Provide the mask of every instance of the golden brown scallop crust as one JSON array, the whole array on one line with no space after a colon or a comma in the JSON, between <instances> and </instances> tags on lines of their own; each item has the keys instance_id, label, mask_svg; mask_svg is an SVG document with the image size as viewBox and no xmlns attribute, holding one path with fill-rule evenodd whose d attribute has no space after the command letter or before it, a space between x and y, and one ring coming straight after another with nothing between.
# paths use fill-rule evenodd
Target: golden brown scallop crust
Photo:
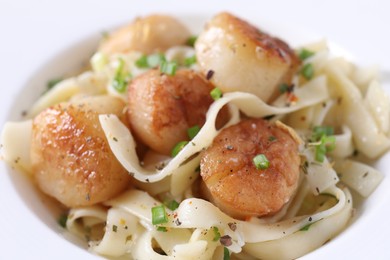
<instances>
[{"instance_id":1,"label":"golden brown scallop crust","mask_svg":"<svg viewBox=\"0 0 390 260\"><path fill-rule=\"evenodd\" d=\"M114 114L125 120L123 113L125 105L120 99L111 97L95 97L72 103L62 103L49 108L40 113L33 121L33 128L31 152L33 175L39 187L47 194L54 197L68 207L74 207L91 205L108 200L121 192L129 185L131 178L127 172L120 164L112 153L98 119L99 114L107 113Z\"/></svg>"},{"instance_id":2,"label":"golden brown scallop crust","mask_svg":"<svg viewBox=\"0 0 390 260\"><path fill-rule=\"evenodd\" d=\"M172 46L183 45L190 36L191 35L187 28L176 19L170 16L164 15L159 15L155 14L137 19L131 23L116 30L103 39L99 48L100 52L110 55L116 53L127 53L133 51L141 52L145 54L149 54L157 52L163 52Z\"/></svg>"},{"instance_id":3,"label":"golden brown scallop crust","mask_svg":"<svg viewBox=\"0 0 390 260\"><path fill-rule=\"evenodd\" d=\"M146 144L154 150L164 154L169 155L173 147L179 142L184 140L188 140L187 129L195 125L202 126L205 121L207 111L213 100L210 95L213 85L200 74L191 70L178 70L174 76L170 76L162 73L158 70L151 70L135 78L128 88L128 118L133 132Z\"/></svg>"},{"instance_id":4,"label":"golden brown scallop crust","mask_svg":"<svg viewBox=\"0 0 390 260\"><path fill-rule=\"evenodd\" d=\"M199 36L195 46L198 61L200 68L205 75L210 70L215 71L211 81L225 92L238 91L243 91L253 93L262 99L267 102L272 100L277 94L278 86L282 83L290 83L293 76L300 64L300 61L293 50L283 41L264 32L247 22L229 13L224 12L218 14L210 20L205 29Z\"/></svg>"},{"instance_id":5,"label":"golden brown scallop crust","mask_svg":"<svg viewBox=\"0 0 390 260\"><path fill-rule=\"evenodd\" d=\"M213 202L223 211L234 217L243 219L253 216L263 216L275 214L288 202L298 186L300 163L300 157L298 151L299 142L284 128L277 124L272 124L262 119L249 119L225 129L215 138L211 146L201 154L201 174L207 189L205 193L209 195L209 199ZM256 168L252 159L259 154L264 154L270 163L269 168L262 170Z\"/></svg>"}]
</instances>

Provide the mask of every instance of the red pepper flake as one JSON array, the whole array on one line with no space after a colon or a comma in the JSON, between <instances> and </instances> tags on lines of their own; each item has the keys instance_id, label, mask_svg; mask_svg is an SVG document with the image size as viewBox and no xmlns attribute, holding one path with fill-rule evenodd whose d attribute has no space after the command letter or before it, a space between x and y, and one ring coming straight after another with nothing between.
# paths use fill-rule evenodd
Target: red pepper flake
<instances>
[{"instance_id":1,"label":"red pepper flake","mask_svg":"<svg viewBox=\"0 0 390 260\"><path fill-rule=\"evenodd\" d=\"M294 93L290 92L288 93L287 94L287 99L289 103L294 103L298 101L298 98Z\"/></svg>"}]
</instances>

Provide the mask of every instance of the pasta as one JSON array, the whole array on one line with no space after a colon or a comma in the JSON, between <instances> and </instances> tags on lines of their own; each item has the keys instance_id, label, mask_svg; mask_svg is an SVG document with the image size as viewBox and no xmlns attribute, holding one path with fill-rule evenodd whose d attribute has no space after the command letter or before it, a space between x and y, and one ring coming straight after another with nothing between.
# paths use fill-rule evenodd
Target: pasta
<instances>
[{"instance_id":1,"label":"pasta","mask_svg":"<svg viewBox=\"0 0 390 260\"><path fill-rule=\"evenodd\" d=\"M76 106L75 118L65 122L64 126L54 125L53 138L48 137L45 144L57 147L60 160L69 160L69 165L78 164L77 151L84 156L96 156L84 148L92 141L106 143L109 151L103 150L99 158L112 158L105 155L112 153L123 171L130 175L132 180L121 192L95 203L91 196L100 191L93 184L98 177L107 178L113 183L118 182L121 169L113 173L70 172L66 168L55 176L52 170L45 174L67 185L71 185L64 176L82 175L81 188L75 188L75 200L84 199L83 203L68 203L66 229L85 242L91 252L109 258L134 259L293 259L302 256L318 248L344 230L352 217L354 205L350 189L354 190L355 196L368 197L381 182L383 175L367 163L378 158L390 149L390 101L372 69L363 69L340 57L333 57L325 41L297 48L294 53L280 40L263 35L271 45L282 45L278 52L271 46L262 47L252 38L244 38L254 30L250 25L228 14L219 14L199 37L195 46L184 43L190 34L172 18L163 16L151 16L113 34L114 40L103 43L91 59L91 68L79 75L63 80L43 95L28 112L29 119L22 122L8 122L3 129L1 139L4 160L11 165L37 177L36 157L44 156L44 151L34 157L28 152L36 146L38 118L51 109L54 114L68 113ZM252 215L234 218L203 193L202 159L219 135L249 118L266 120L298 142L300 161L297 188L280 209L267 215ZM117 105L115 113L104 107L112 103L125 104L130 97L126 91L130 84L136 84L137 77L155 69L160 69L156 81L175 76L176 70L190 70L202 76L207 84L219 84L211 92L212 99L202 125L198 125L195 133L188 132L189 138L171 155L159 153L145 146L142 138L134 133L131 123L122 118L129 112L126 106ZM179 34L169 41L169 34L162 45L158 45L152 36L144 49L123 34L135 35L144 27L159 21L172 30L177 26ZM266 69L273 81L258 87L257 81L264 81L268 74L257 76L240 70L226 81L217 74L226 67L230 67L222 75L232 74L237 61L230 63L231 57L222 57L225 64L221 66L218 55L232 55L248 68L262 69L263 64L257 63L262 51L270 52L266 56L276 64ZM65 128L73 129L74 138L86 138L80 145L65 151L56 142L63 139ZM257 57L250 57L236 42L243 39L256 44ZM218 20L232 22L232 28L238 24L244 28L239 35L229 29L227 33ZM110 97L113 101L102 99L105 105L91 104L96 96ZM221 49L231 39L233 44L218 54L213 53L213 45ZM249 86L226 86L231 82L240 82L240 77L248 77L244 80ZM153 107L166 100L149 101L155 98L147 96L146 102ZM195 92L189 92L187 97L171 93L175 100L190 98ZM107 162L101 159L93 169L104 168ZM259 169L255 163L259 176L274 162L265 161L271 164ZM148 121L151 108L141 108ZM72 121L89 122L91 125L77 126ZM160 41L164 36L158 28L155 34ZM279 58L290 64L286 66L278 63ZM80 117L84 112L94 117ZM89 136L85 137L85 129L90 129ZM219 124L225 112L229 115ZM158 119L165 120L165 115L158 115ZM213 55L212 63L206 55ZM149 127L149 121L144 122L145 128ZM271 136L270 144L277 138ZM235 160L227 156L225 161ZM92 191L83 194L85 188ZM64 110L54 110L62 106ZM61 201L57 196L46 192Z\"/></svg>"}]
</instances>

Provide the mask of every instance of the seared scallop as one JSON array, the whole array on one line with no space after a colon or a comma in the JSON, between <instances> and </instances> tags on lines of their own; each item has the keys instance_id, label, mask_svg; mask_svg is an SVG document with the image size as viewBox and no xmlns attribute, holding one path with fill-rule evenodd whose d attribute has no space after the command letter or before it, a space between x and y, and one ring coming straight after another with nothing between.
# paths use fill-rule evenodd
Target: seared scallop
<instances>
[{"instance_id":1,"label":"seared scallop","mask_svg":"<svg viewBox=\"0 0 390 260\"><path fill-rule=\"evenodd\" d=\"M292 129L279 122L272 124L262 119L251 119L242 121L235 125L222 130L215 138L211 146L201 154L201 175L204 182L203 191L204 195L224 212L236 218L243 219L254 216L259 217L275 214L289 201L297 189L300 171L300 157L298 152L300 140L294 133ZM257 156L261 156L265 165L259 168L253 160Z\"/></svg>"},{"instance_id":2,"label":"seared scallop","mask_svg":"<svg viewBox=\"0 0 390 260\"><path fill-rule=\"evenodd\" d=\"M187 28L179 21L171 16L163 15L152 15L141 18L138 18L133 22L125 26L120 28L107 36L107 38L103 40L98 50L106 54L123 53L127 53L133 51L138 51L146 54L150 54L156 52L162 52L173 46L185 44L187 40L191 35Z\"/></svg>"},{"instance_id":3,"label":"seared scallop","mask_svg":"<svg viewBox=\"0 0 390 260\"><path fill-rule=\"evenodd\" d=\"M118 194L128 187L131 180L130 176L117 160L111 151L98 119L98 114L115 114L125 122L124 110L125 106L124 102L117 98L107 96L86 98L75 102L58 104L43 111L34 119L32 136L31 155L33 175L38 185L42 191L69 207L74 207L90 205L105 201Z\"/></svg>"},{"instance_id":4,"label":"seared scallop","mask_svg":"<svg viewBox=\"0 0 390 260\"><path fill-rule=\"evenodd\" d=\"M299 65L299 60L292 49L284 42L261 31L252 25L228 13L220 13L213 18L207 25L205 29L199 36L196 42L195 46L197 58L199 65L204 74L214 72L211 81L224 92L241 91L248 92L256 95L266 102L272 100L276 95L280 84L290 82Z\"/></svg>"},{"instance_id":5,"label":"seared scallop","mask_svg":"<svg viewBox=\"0 0 390 260\"><path fill-rule=\"evenodd\" d=\"M173 147L180 141L188 140L187 129L196 126L201 127L205 121L207 111L213 100L210 95L213 85L200 74L190 70L178 70L174 76L167 75L162 73L158 70L151 70L134 79L128 89L128 117L132 130L139 139L151 148L156 151L163 154L170 155Z\"/></svg>"}]
</instances>

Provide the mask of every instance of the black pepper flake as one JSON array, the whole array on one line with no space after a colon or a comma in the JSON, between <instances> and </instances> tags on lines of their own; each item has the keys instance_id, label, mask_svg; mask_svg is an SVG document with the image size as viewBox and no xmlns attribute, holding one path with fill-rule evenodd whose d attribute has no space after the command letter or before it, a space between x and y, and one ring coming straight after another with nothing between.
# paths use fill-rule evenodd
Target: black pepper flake
<instances>
[{"instance_id":1,"label":"black pepper flake","mask_svg":"<svg viewBox=\"0 0 390 260\"><path fill-rule=\"evenodd\" d=\"M369 172L365 172L363 176L361 177L366 178L368 176Z\"/></svg>"},{"instance_id":2,"label":"black pepper flake","mask_svg":"<svg viewBox=\"0 0 390 260\"><path fill-rule=\"evenodd\" d=\"M182 223L179 219L178 217L175 221L175 224L178 226L180 226Z\"/></svg>"},{"instance_id":3,"label":"black pepper flake","mask_svg":"<svg viewBox=\"0 0 390 260\"><path fill-rule=\"evenodd\" d=\"M235 231L237 227L236 223L228 223L229 228L233 231Z\"/></svg>"},{"instance_id":4,"label":"black pepper flake","mask_svg":"<svg viewBox=\"0 0 390 260\"><path fill-rule=\"evenodd\" d=\"M113 140L116 142L118 142L118 139L115 137L113 137Z\"/></svg>"},{"instance_id":5,"label":"black pepper flake","mask_svg":"<svg viewBox=\"0 0 390 260\"><path fill-rule=\"evenodd\" d=\"M316 189L317 193L320 193L319 188L317 186Z\"/></svg>"},{"instance_id":6,"label":"black pepper flake","mask_svg":"<svg viewBox=\"0 0 390 260\"><path fill-rule=\"evenodd\" d=\"M28 111L24 110L22 111L21 112L21 116L23 117L27 116L27 112Z\"/></svg>"},{"instance_id":7,"label":"black pepper flake","mask_svg":"<svg viewBox=\"0 0 390 260\"><path fill-rule=\"evenodd\" d=\"M115 232L117 232L117 228L119 228L115 225L112 226L112 231Z\"/></svg>"},{"instance_id":8,"label":"black pepper flake","mask_svg":"<svg viewBox=\"0 0 390 260\"><path fill-rule=\"evenodd\" d=\"M220 243L225 246L227 247L232 245L232 239L229 235L225 235L220 238Z\"/></svg>"},{"instance_id":9,"label":"black pepper flake","mask_svg":"<svg viewBox=\"0 0 390 260\"><path fill-rule=\"evenodd\" d=\"M309 217L308 221L311 222L312 221L312 217Z\"/></svg>"},{"instance_id":10,"label":"black pepper flake","mask_svg":"<svg viewBox=\"0 0 390 260\"><path fill-rule=\"evenodd\" d=\"M145 181L149 183L150 181L148 177Z\"/></svg>"},{"instance_id":11,"label":"black pepper flake","mask_svg":"<svg viewBox=\"0 0 390 260\"><path fill-rule=\"evenodd\" d=\"M213 70L209 70L206 75L206 79L209 80L211 79L214 74L214 71Z\"/></svg>"}]
</instances>

